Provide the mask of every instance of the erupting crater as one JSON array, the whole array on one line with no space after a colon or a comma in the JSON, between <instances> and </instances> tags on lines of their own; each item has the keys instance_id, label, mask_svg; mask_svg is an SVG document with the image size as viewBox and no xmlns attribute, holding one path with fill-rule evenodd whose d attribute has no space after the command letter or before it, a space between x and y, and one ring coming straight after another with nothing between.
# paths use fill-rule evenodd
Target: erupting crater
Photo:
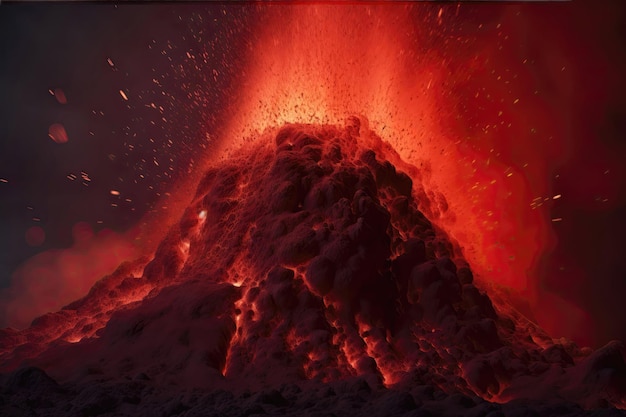
<instances>
[{"instance_id":1,"label":"erupting crater","mask_svg":"<svg viewBox=\"0 0 626 417\"><path fill-rule=\"evenodd\" d=\"M445 210L445 200L431 201L421 182L419 169L402 161L394 149L368 128L365 118L349 117L344 126L291 124L269 130L206 171L188 208L167 234L153 257L121 265L115 273L100 280L84 298L38 319L25 331L6 329L0 332L0 361L3 415L14 415L15 410L36 409L44 415L136 415L139 411L153 415L319 415L323 411L340 415L493 415L499 412L515 412L519 415L586 414L582 409L604 407L603 415L618 415L626 394L626 369L623 345L615 341L594 352L564 340L556 342L500 298L496 306L474 277L456 242L428 219L434 211Z\"/></svg>"}]
</instances>

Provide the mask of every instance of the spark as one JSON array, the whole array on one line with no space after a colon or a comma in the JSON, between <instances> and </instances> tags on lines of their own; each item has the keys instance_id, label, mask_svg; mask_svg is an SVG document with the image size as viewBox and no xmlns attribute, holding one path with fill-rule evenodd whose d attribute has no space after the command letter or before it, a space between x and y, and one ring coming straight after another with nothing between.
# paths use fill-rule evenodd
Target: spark
<instances>
[{"instance_id":1,"label":"spark","mask_svg":"<svg viewBox=\"0 0 626 417\"><path fill-rule=\"evenodd\" d=\"M119 92L122 98L126 101L128 101L128 97L127 96L123 90L119 90Z\"/></svg>"}]
</instances>

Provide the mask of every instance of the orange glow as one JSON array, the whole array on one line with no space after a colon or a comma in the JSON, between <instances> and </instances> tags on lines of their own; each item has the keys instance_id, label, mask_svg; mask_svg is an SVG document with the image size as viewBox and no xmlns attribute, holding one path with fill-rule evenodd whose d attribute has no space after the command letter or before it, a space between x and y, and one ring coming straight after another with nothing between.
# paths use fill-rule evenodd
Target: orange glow
<instances>
[{"instance_id":1,"label":"orange glow","mask_svg":"<svg viewBox=\"0 0 626 417\"><path fill-rule=\"evenodd\" d=\"M113 272L122 262L137 256L138 252L137 247L132 244L133 230L123 235L105 229L96 234L87 223L77 223L73 229L74 245L67 249L45 251L31 258L16 271L13 277L12 286L5 292L8 297L6 315L8 323L12 326L19 328L25 327L36 317L51 311L55 311L70 302L85 295L96 281L104 276Z\"/></svg>"}]
</instances>

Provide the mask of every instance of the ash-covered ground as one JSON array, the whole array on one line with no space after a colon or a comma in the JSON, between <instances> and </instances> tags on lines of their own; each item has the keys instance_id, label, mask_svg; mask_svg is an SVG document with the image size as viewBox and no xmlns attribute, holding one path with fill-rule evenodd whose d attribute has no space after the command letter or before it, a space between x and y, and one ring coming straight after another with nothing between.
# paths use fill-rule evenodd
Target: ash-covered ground
<instances>
[{"instance_id":1,"label":"ash-covered ground","mask_svg":"<svg viewBox=\"0 0 626 417\"><path fill-rule=\"evenodd\" d=\"M476 282L456 243L428 219L447 209L445 200L423 189L418 169L403 162L393 149L367 128L367 121L351 117L343 127L324 125L288 125L257 138L207 170L182 218L168 233L153 256L121 265L115 273L97 282L87 296L54 313L36 319L27 330L0 330L0 414L8 416L250 416L255 415L332 416L536 416L561 415L618 416L626 405L626 367L622 342L612 342L594 352L564 340L554 341L500 297L490 298L481 282Z\"/></svg>"}]
</instances>

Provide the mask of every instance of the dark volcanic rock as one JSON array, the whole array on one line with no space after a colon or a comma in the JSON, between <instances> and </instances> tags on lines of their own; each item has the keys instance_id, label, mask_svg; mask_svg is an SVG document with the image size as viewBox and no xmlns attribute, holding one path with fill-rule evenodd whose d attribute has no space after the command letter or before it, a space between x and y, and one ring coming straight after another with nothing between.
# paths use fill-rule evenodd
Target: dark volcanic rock
<instances>
[{"instance_id":1,"label":"dark volcanic rock","mask_svg":"<svg viewBox=\"0 0 626 417\"><path fill-rule=\"evenodd\" d=\"M431 206L414 167L407 165L357 118L351 118L343 128L332 126L289 125L246 146L207 171L179 222L169 231L152 257L121 266L114 274L99 281L85 298L34 321L32 327L21 332L6 330L0 332L0 362L1 380L0 415L168 415L193 416L312 415L415 416L466 415L587 415L583 408L625 406L626 374L622 344L612 343L587 357L580 349L543 340L541 347L533 340L533 327L516 316L496 309L454 244L419 211ZM446 202L439 195L436 205L445 212ZM497 404L522 398L526 401Z\"/></svg>"}]
</instances>

